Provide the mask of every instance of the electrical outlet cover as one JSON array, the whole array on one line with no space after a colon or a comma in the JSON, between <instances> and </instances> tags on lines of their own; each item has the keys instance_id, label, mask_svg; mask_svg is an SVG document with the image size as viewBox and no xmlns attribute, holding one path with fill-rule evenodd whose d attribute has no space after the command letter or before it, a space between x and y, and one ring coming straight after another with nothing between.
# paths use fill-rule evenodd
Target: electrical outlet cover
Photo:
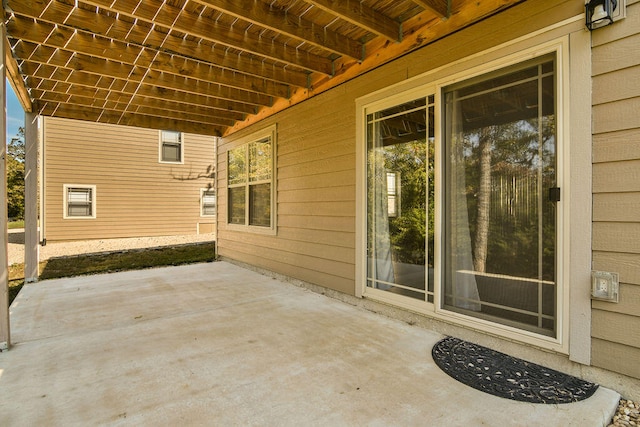
<instances>
[{"instance_id":1,"label":"electrical outlet cover","mask_svg":"<svg viewBox=\"0 0 640 427\"><path fill-rule=\"evenodd\" d=\"M594 299L618 303L619 285L619 280L618 273L599 271L592 271L591 275L592 283L592 298Z\"/></svg>"}]
</instances>

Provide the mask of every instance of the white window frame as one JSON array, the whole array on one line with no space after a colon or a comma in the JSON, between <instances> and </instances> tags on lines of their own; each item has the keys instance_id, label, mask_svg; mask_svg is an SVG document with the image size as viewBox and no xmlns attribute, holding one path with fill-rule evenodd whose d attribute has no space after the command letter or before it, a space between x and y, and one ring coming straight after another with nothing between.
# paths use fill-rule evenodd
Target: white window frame
<instances>
[{"instance_id":1,"label":"white window frame","mask_svg":"<svg viewBox=\"0 0 640 427\"><path fill-rule=\"evenodd\" d=\"M277 127L275 124L237 140L232 143L226 153L227 174L226 195L225 205L227 210L225 223L228 230L247 232L261 234L277 235L277 231L276 218L277 220L276 203L276 180ZM247 158L246 165L247 175L249 170L248 153L248 146L252 143L265 139L270 137L271 143L271 179L260 183L269 182L271 186L270 203L270 226L258 226L249 224L249 179L243 184L245 188L245 224L234 224L229 222L229 189L231 186L228 181L228 157L229 151L245 146L247 147Z\"/></svg>"},{"instance_id":2,"label":"white window frame","mask_svg":"<svg viewBox=\"0 0 640 427\"><path fill-rule=\"evenodd\" d=\"M215 190L216 189L211 188L207 189L208 188L201 188L200 191L200 216L203 217L209 218L216 217L216 213L210 214L205 214L204 210L205 202L204 204L205 193L209 192L213 193L215 209L217 213L217 194Z\"/></svg>"},{"instance_id":3,"label":"white window frame","mask_svg":"<svg viewBox=\"0 0 640 427\"><path fill-rule=\"evenodd\" d=\"M574 130L577 123L588 123L590 117L589 98L579 95L569 99L569 93L579 93L581 85L588 84L588 37L575 33L570 36L539 41L545 31L537 33L476 54L363 97L356 100L357 139L356 164L356 192L357 196L356 225L356 295L394 304L423 314L430 317L569 355L572 360L588 363L589 358L590 302L586 292L584 296L579 292L582 276L588 275L590 264L589 244L584 245L587 249L568 245L574 239L590 239L590 217L581 218L574 194L581 195L576 199L581 204L590 200L590 174L586 178L580 167L590 171L589 156L590 144L583 142L590 139L589 128ZM414 303L398 299L393 295L382 297L366 286L366 133L366 114L390 106L431 94L436 96L435 120L436 150L441 153L442 89L448 85L515 65L552 52L556 53L557 148L558 184L562 189L563 199L558 205L557 255L558 259L557 281L560 288L557 297L557 337L548 337L524 330L468 316L443 309L440 294L441 262L435 264L435 304L424 302ZM441 259L443 220L441 188L436 188L435 236L436 258ZM442 159L436 161L436 179L442 183ZM580 147L579 162L575 161L575 146ZM574 321L569 328L570 315L572 319L581 318L580 322ZM571 310L569 310L569 296L572 289ZM576 64L570 69L569 60ZM570 147L573 158L569 156Z\"/></svg>"},{"instance_id":4,"label":"white window frame","mask_svg":"<svg viewBox=\"0 0 640 427\"><path fill-rule=\"evenodd\" d=\"M158 144L159 142L158 151L158 159L159 163L166 164L184 164L184 148L185 142L184 133L176 131L168 130L159 130L158 135ZM163 157L163 144L164 146L163 132L169 132L173 133L178 134L179 139L180 151L180 161L164 160Z\"/></svg>"},{"instance_id":5,"label":"white window frame","mask_svg":"<svg viewBox=\"0 0 640 427\"><path fill-rule=\"evenodd\" d=\"M96 192L96 185L76 184L63 184L63 219L79 220L94 219L97 217L96 207L97 205L96 201L97 197ZM89 189L91 192L91 209L92 215L88 216L79 216L69 215L68 212L69 201L68 198L69 189L77 189Z\"/></svg>"}]
</instances>

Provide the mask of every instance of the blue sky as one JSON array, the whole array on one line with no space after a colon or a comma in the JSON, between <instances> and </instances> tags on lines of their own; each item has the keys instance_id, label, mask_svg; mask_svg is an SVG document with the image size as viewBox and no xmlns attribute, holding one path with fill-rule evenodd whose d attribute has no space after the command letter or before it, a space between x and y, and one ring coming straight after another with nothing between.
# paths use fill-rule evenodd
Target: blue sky
<instances>
[{"instance_id":1,"label":"blue sky","mask_svg":"<svg viewBox=\"0 0 640 427\"><path fill-rule=\"evenodd\" d=\"M6 85L7 89L7 143L18 134L18 128L24 125L24 111L17 98L11 86L7 81Z\"/></svg>"}]
</instances>

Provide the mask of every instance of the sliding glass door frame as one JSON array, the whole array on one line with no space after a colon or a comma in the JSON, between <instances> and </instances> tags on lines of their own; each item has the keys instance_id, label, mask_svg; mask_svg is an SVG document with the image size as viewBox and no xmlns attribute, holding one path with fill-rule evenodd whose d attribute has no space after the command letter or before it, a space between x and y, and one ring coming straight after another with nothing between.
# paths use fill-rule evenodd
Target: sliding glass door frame
<instances>
[{"instance_id":1,"label":"sliding glass door frame","mask_svg":"<svg viewBox=\"0 0 640 427\"><path fill-rule=\"evenodd\" d=\"M445 68L424 75L369 96L358 101L358 140L361 145L356 156L358 164L357 172L358 180L356 185L359 197L366 197L366 116L417 98L433 95L435 99L434 124L435 140L435 198L434 239L435 243L434 284L434 302L412 300L377 289L372 289L366 285L366 246L366 224L358 224L360 237L356 243L357 274L356 295L377 300L449 322L513 339L531 343L541 347L568 353L568 326L566 322L568 315L568 277L565 270L569 257L565 250L566 230L563 226L566 222L564 206L568 198L565 167L567 162L564 145L569 132L564 123L566 119L565 95L568 72L566 53L568 40L561 39L503 58L451 74L447 73ZM557 153L557 186L563 190L563 199L557 203L556 216L556 283L556 307L557 319L556 336L550 337L538 333L449 310L442 304L443 280L443 240L445 207L443 179L444 175L443 154L443 89L455 83L520 64L539 56L555 54L556 68L555 106L557 117L556 141ZM361 203L359 218L366 223L366 203ZM404 85L407 89L401 90Z\"/></svg>"}]
</instances>

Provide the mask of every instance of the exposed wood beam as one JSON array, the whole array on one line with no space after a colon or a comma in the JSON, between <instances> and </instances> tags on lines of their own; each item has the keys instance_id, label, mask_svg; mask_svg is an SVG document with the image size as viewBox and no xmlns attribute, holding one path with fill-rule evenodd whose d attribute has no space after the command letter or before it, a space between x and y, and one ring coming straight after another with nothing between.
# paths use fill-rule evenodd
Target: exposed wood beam
<instances>
[{"instance_id":1,"label":"exposed wood beam","mask_svg":"<svg viewBox=\"0 0 640 427\"><path fill-rule=\"evenodd\" d=\"M312 22L302 17L292 16L274 7L271 7L259 0L192 0L197 3L207 6L256 25L296 38L317 47L331 51L340 55L345 55L361 61L363 53L363 44Z\"/></svg>"},{"instance_id":2,"label":"exposed wood beam","mask_svg":"<svg viewBox=\"0 0 640 427\"><path fill-rule=\"evenodd\" d=\"M450 0L411 0L415 3L424 9L429 10L435 13L442 18L448 17L450 13L450 8L449 4Z\"/></svg>"},{"instance_id":3,"label":"exposed wood beam","mask_svg":"<svg viewBox=\"0 0 640 427\"><path fill-rule=\"evenodd\" d=\"M97 13L54 0L49 6L41 1L21 2L15 3L13 7L14 13L40 21L56 24L62 22L68 28L103 36L115 40L126 40L127 45L142 48L153 49L171 55L204 63L228 70L300 87L305 87L308 83L307 73L291 70L284 71L280 68L265 66L262 61L254 61L247 55L239 57L205 45L169 34L163 34L136 24L116 19L115 16L109 16Z\"/></svg>"},{"instance_id":4,"label":"exposed wood beam","mask_svg":"<svg viewBox=\"0 0 640 427\"><path fill-rule=\"evenodd\" d=\"M32 89L31 92L36 99L45 99L51 101L62 102L69 96L85 97L104 102L105 104L110 103L117 105L126 105L138 107L137 110L144 107L167 111L177 111L194 116L194 118L201 116L205 118L210 117L214 118L222 123L243 119L245 115L236 112L212 108L204 106L153 98L121 92L82 86L61 82L56 82L53 86L47 89ZM206 121L199 118L197 121Z\"/></svg>"},{"instance_id":5,"label":"exposed wood beam","mask_svg":"<svg viewBox=\"0 0 640 427\"><path fill-rule=\"evenodd\" d=\"M190 59L177 57L164 53L75 30L47 23L36 21L16 15L6 24L13 36L21 38L22 42L15 44L14 51L19 57L30 57L29 49L36 50L37 45L48 46L51 50L56 49L72 52L73 51L93 57L97 57L111 61L148 68L181 76L187 76L195 79L248 91L261 93L271 96L288 97L290 90L287 85L243 74L238 73ZM52 55L57 52L46 52L39 56Z\"/></svg>"},{"instance_id":6,"label":"exposed wood beam","mask_svg":"<svg viewBox=\"0 0 640 427\"><path fill-rule=\"evenodd\" d=\"M135 19L140 19L152 24L161 26L168 30L176 30L239 50L255 54L259 56L326 75L331 75L333 71L332 60L327 58L299 50L293 47L275 43L271 40L265 40L251 33L247 32L240 34L214 20L190 13L185 10L173 6L160 0L145 0L142 6L132 11L130 0L84 0L82 2L98 7L125 15Z\"/></svg>"},{"instance_id":7,"label":"exposed wood beam","mask_svg":"<svg viewBox=\"0 0 640 427\"><path fill-rule=\"evenodd\" d=\"M260 94L228 87L217 84L176 75L168 75L162 72L141 67L110 61L95 57L40 45L35 47L34 51L26 57L32 62L83 71L104 76L117 78L128 81L154 85L160 87L199 94L205 93L213 97L240 102L253 105L262 106L271 105L272 97ZM19 51L26 42L22 42L17 44L15 50Z\"/></svg>"},{"instance_id":8,"label":"exposed wood beam","mask_svg":"<svg viewBox=\"0 0 640 427\"><path fill-rule=\"evenodd\" d=\"M287 67L286 69L279 65L271 65L260 58L245 52L241 54L234 53L221 46L198 42L168 34L164 34L156 30L146 31L138 25L133 25L129 31L120 24L112 27L107 33L107 37L126 38L128 42L146 46L170 54L212 64L227 69L294 86L304 87L308 85L308 71L302 71L295 67Z\"/></svg>"},{"instance_id":9,"label":"exposed wood beam","mask_svg":"<svg viewBox=\"0 0 640 427\"><path fill-rule=\"evenodd\" d=\"M22 68L32 77L27 77L27 84L31 87L37 89L51 89L55 84L54 80L61 76L59 82L91 87L97 87L109 90L114 90L133 95L146 96L151 98L195 105L202 105L206 107L245 114L256 114L255 106L233 101L225 100L201 94L197 94L144 84L140 86L136 83L111 77L102 76L81 71L66 69L61 72L59 68L42 66L38 64L25 61ZM41 84L49 82L47 86Z\"/></svg>"},{"instance_id":10,"label":"exposed wood beam","mask_svg":"<svg viewBox=\"0 0 640 427\"><path fill-rule=\"evenodd\" d=\"M308 91L302 91L295 93L288 101L278 99L272 107L262 109L259 114L249 116L242 122L238 122L232 127L228 128L224 136L228 136L263 119L307 100L312 96L322 93L376 68L401 56L458 31L502 10L527 0L473 0L468 7L458 8L447 20L431 19L425 26L422 14L416 16L410 20L403 23L406 33L400 43L391 44L383 39L375 39L367 43L366 51L375 51L376 55L367 56L363 62L355 65L336 59L336 75L331 78L320 77L313 81Z\"/></svg>"},{"instance_id":11,"label":"exposed wood beam","mask_svg":"<svg viewBox=\"0 0 640 427\"><path fill-rule=\"evenodd\" d=\"M228 119L223 119L217 116L209 116L197 115L177 110L167 110L156 108L146 105L122 103L82 96L64 94L48 91L40 93L38 97L40 101L84 107L91 107L115 112L147 115L167 119L173 119L201 123L223 127L227 127L232 125L235 121Z\"/></svg>"},{"instance_id":12,"label":"exposed wood beam","mask_svg":"<svg viewBox=\"0 0 640 427\"><path fill-rule=\"evenodd\" d=\"M356 0L303 0L306 2L364 29L392 41L400 41L402 37L402 27L400 23Z\"/></svg>"},{"instance_id":13,"label":"exposed wood beam","mask_svg":"<svg viewBox=\"0 0 640 427\"><path fill-rule=\"evenodd\" d=\"M68 105L46 102L41 108L42 115L104 123L132 126L155 129L167 129L198 134L219 136L224 132L225 127L195 122L188 122L179 120L155 117L141 114L123 113L96 108L83 106Z\"/></svg>"},{"instance_id":14,"label":"exposed wood beam","mask_svg":"<svg viewBox=\"0 0 640 427\"><path fill-rule=\"evenodd\" d=\"M12 56L10 47L7 38L1 42L5 44L4 50L5 55L6 77L13 89L22 107L25 112L33 112L33 106L28 92L20 75L19 69L14 57Z\"/></svg>"}]
</instances>

